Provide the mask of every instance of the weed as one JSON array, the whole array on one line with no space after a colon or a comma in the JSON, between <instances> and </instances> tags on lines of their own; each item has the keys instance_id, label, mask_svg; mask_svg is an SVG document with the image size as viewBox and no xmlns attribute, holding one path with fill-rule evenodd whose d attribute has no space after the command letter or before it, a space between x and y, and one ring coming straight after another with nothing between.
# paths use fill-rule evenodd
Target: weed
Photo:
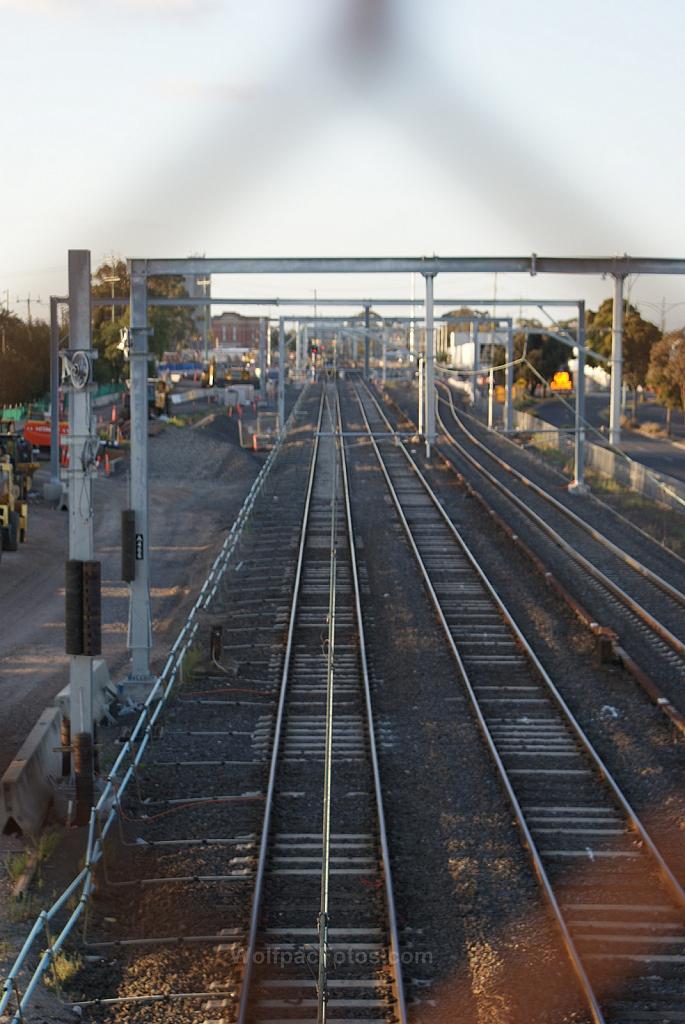
<instances>
[{"instance_id":1,"label":"weed","mask_svg":"<svg viewBox=\"0 0 685 1024\"><path fill-rule=\"evenodd\" d=\"M639 428L641 432L651 436L667 437L667 434L661 423L653 421L646 421L641 423Z\"/></svg>"},{"instance_id":2,"label":"weed","mask_svg":"<svg viewBox=\"0 0 685 1024\"><path fill-rule=\"evenodd\" d=\"M83 959L77 954L69 954L61 950L53 957L52 969L44 975L44 982L47 987L54 990L68 987L81 970L83 966Z\"/></svg>"},{"instance_id":3,"label":"weed","mask_svg":"<svg viewBox=\"0 0 685 1024\"><path fill-rule=\"evenodd\" d=\"M117 758L120 751L115 747L111 747L105 748L101 747L99 754L99 775L103 778L107 777Z\"/></svg>"},{"instance_id":4,"label":"weed","mask_svg":"<svg viewBox=\"0 0 685 1024\"><path fill-rule=\"evenodd\" d=\"M31 895L27 895L26 897L20 900L12 899L8 901L7 908L7 917L10 923L16 924L35 919L36 915L36 910L34 904L34 900Z\"/></svg>"},{"instance_id":5,"label":"weed","mask_svg":"<svg viewBox=\"0 0 685 1024\"><path fill-rule=\"evenodd\" d=\"M39 863L45 863L50 859L58 847L61 840L61 833L56 829L46 829L40 836L35 845L35 849L38 857Z\"/></svg>"},{"instance_id":6,"label":"weed","mask_svg":"<svg viewBox=\"0 0 685 1024\"><path fill-rule=\"evenodd\" d=\"M172 693L188 685L193 682L195 672L202 659L201 653L198 647L191 647L186 653L183 658L176 677L176 683L173 688Z\"/></svg>"},{"instance_id":7,"label":"weed","mask_svg":"<svg viewBox=\"0 0 685 1024\"><path fill-rule=\"evenodd\" d=\"M586 477L594 492L603 500L659 542L677 554L685 557L685 521L682 513L648 498L622 485L613 479L605 477L591 470L587 470Z\"/></svg>"},{"instance_id":8,"label":"weed","mask_svg":"<svg viewBox=\"0 0 685 1024\"><path fill-rule=\"evenodd\" d=\"M29 847L19 852L10 855L6 858L5 865L7 873L12 883L16 884L24 873L29 863L31 852Z\"/></svg>"},{"instance_id":9,"label":"weed","mask_svg":"<svg viewBox=\"0 0 685 1024\"><path fill-rule=\"evenodd\" d=\"M569 458L566 452L545 443L537 443L533 436L533 444L537 454L541 456L545 462L564 473L568 472L569 464Z\"/></svg>"}]
</instances>

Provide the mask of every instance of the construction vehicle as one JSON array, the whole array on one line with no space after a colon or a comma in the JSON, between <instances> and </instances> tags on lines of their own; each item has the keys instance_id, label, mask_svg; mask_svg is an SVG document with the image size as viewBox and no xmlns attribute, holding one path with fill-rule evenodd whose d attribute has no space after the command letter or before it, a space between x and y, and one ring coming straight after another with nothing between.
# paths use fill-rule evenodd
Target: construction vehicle
<instances>
[{"instance_id":1,"label":"construction vehicle","mask_svg":"<svg viewBox=\"0 0 685 1024\"><path fill-rule=\"evenodd\" d=\"M167 412L167 398L172 389L170 384L159 378L148 378L148 418L158 417ZM126 381L127 390L122 396L122 418L125 422L130 420L130 381Z\"/></svg>"},{"instance_id":2,"label":"construction vehicle","mask_svg":"<svg viewBox=\"0 0 685 1024\"><path fill-rule=\"evenodd\" d=\"M255 385L257 381L255 376L246 365L233 365L218 361L213 356L206 367L202 372L200 380L202 387L208 388L229 386L236 383L251 383Z\"/></svg>"},{"instance_id":3,"label":"construction vehicle","mask_svg":"<svg viewBox=\"0 0 685 1024\"><path fill-rule=\"evenodd\" d=\"M2 550L17 551L19 542L27 541L28 525L28 503L26 499L30 485L31 476L15 471L14 459L8 454L0 454L0 537ZM36 464L19 463L22 465L36 466Z\"/></svg>"},{"instance_id":4,"label":"construction vehicle","mask_svg":"<svg viewBox=\"0 0 685 1024\"><path fill-rule=\"evenodd\" d=\"M51 421L48 419L44 420L27 420L24 425L23 432L24 439L34 448L42 450L50 450L51 444ZM69 431L69 426L68 421L64 420L59 423L58 443L61 445L65 444Z\"/></svg>"},{"instance_id":5,"label":"construction vehicle","mask_svg":"<svg viewBox=\"0 0 685 1024\"><path fill-rule=\"evenodd\" d=\"M26 500L33 484L33 476L39 468L39 463L33 460L34 453L33 446L23 431L18 433L13 430L8 432L0 431L0 458L7 457L11 460L16 485L20 487L20 496L22 500Z\"/></svg>"}]
</instances>

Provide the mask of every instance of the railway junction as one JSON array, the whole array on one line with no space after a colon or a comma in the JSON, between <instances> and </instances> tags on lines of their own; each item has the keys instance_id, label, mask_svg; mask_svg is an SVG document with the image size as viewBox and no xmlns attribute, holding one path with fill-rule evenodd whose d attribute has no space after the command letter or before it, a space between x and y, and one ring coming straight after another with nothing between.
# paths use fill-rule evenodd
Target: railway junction
<instances>
[{"instance_id":1,"label":"railway junction","mask_svg":"<svg viewBox=\"0 0 685 1024\"><path fill-rule=\"evenodd\" d=\"M435 355L434 276L467 270L612 274L618 295L628 273L684 272L679 261L621 260L131 260L131 503L122 520L122 572L129 589L129 671L118 678L118 703L97 730L93 769L93 659L99 654L89 459L89 254L70 253L71 346L65 362L70 394L70 545L66 596L76 820L85 855L68 885L27 928L25 943L5 982L0 1009L6 1021L61 1020L213 1024L351 1021L674 1023L685 1019L685 605L683 560L589 493L584 482L584 375L577 381L574 486L508 434L491 430L475 415ZM341 314L327 319L328 352L306 373L306 353L296 343L297 401L286 409L284 331L279 338L280 435L256 476L166 659L152 658L147 413L147 277L167 273L418 272L426 281L419 380L386 374L386 342L370 322L350 332ZM620 314L615 322L612 396L620 395ZM579 300L574 338L582 374L584 305ZM316 331L325 320L298 313ZM350 359L360 338L364 358Z\"/></svg>"}]
</instances>

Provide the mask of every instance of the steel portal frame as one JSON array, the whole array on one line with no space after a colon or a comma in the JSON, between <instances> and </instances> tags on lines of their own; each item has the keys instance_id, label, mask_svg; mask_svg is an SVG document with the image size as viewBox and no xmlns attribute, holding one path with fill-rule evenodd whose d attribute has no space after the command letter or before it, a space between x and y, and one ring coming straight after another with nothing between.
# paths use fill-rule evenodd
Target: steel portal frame
<instances>
[{"instance_id":1,"label":"steel portal frame","mask_svg":"<svg viewBox=\"0 0 685 1024\"><path fill-rule=\"evenodd\" d=\"M622 283L630 274L685 274L685 259L634 257L584 258L546 257L533 255L520 257L462 257L218 258L196 257L177 259L129 259L128 266L131 282L131 505L135 512L137 533L141 534L143 558L138 560L139 577L130 587L129 634L135 633L131 682L150 684L152 680L149 664L151 642L150 625L147 466L147 315L151 297L147 293L147 281L151 276L178 275L189 276L271 274L422 274L425 282L424 315L426 340L425 439L428 454L435 437L435 395L431 385L434 369L434 281L437 274L492 273L607 275ZM584 359L584 303L578 302L579 380L583 381ZM620 370L620 323L615 323L612 335L612 365ZM190 301L158 300L161 305L203 305L201 298ZM583 422L584 388L577 387L578 421ZM370 299L358 303L364 311L365 327L369 326ZM511 299L477 303L486 306L512 305ZM349 305L351 300L326 300L326 305ZM414 305L413 300L393 300L387 304ZM267 300L246 300L245 304L269 304ZM582 427L576 437L576 446L582 446ZM274 305L295 305L294 300L282 300ZM582 465L582 447L575 462ZM368 376L368 351L364 364Z\"/></svg>"}]
</instances>

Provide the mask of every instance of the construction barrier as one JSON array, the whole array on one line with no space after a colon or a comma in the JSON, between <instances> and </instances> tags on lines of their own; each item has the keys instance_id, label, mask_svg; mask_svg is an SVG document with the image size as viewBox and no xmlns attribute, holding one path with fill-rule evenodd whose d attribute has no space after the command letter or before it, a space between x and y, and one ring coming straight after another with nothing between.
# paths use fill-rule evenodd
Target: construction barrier
<instances>
[{"instance_id":1,"label":"construction barrier","mask_svg":"<svg viewBox=\"0 0 685 1024\"><path fill-rule=\"evenodd\" d=\"M43 825L53 794L51 779L61 774L61 752L56 749L60 746L60 731L62 712L57 706L48 706L44 711L4 774L1 783L0 823L3 831L16 828L26 835L37 835Z\"/></svg>"}]
</instances>

